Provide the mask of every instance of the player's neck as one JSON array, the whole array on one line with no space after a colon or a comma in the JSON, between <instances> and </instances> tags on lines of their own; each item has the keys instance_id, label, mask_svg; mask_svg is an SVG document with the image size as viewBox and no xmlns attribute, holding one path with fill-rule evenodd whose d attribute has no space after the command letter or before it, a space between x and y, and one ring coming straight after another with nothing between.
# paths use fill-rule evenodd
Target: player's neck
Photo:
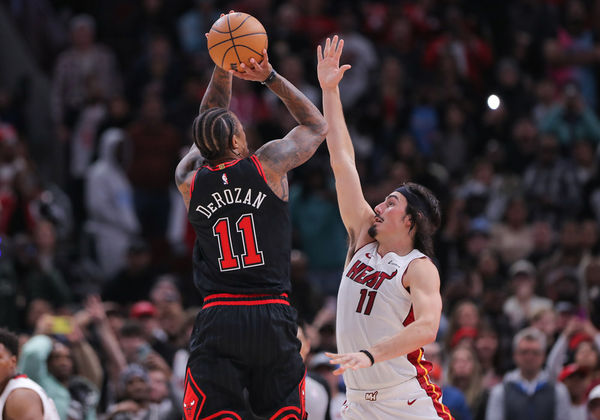
<instances>
[{"instance_id":1,"label":"player's neck","mask_svg":"<svg viewBox=\"0 0 600 420\"><path fill-rule=\"evenodd\" d=\"M228 153L228 154L218 158L209 161L209 165L212 166L216 166L220 164L228 162L237 160L241 158L241 155L236 155L232 153Z\"/></svg>"},{"instance_id":2,"label":"player's neck","mask_svg":"<svg viewBox=\"0 0 600 420\"><path fill-rule=\"evenodd\" d=\"M403 238L392 241L378 240L378 253L382 256L390 252L392 252L400 256L408 255L414 248L413 240L409 237Z\"/></svg>"}]
</instances>

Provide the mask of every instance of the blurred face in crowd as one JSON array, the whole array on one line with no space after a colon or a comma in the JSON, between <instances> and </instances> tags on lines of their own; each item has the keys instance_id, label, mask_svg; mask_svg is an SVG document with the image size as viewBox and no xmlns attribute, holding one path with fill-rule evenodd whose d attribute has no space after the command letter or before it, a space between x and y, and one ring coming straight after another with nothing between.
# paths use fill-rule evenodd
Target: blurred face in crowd
<instances>
[{"instance_id":1,"label":"blurred face in crowd","mask_svg":"<svg viewBox=\"0 0 600 420\"><path fill-rule=\"evenodd\" d=\"M45 251L53 249L56 241L55 232L54 226L50 222L46 221L40 221L37 226L34 233L34 240L36 245L40 251Z\"/></svg>"},{"instance_id":2,"label":"blurred face in crowd","mask_svg":"<svg viewBox=\"0 0 600 420\"><path fill-rule=\"evenodd\" d=\"M8 381L15 373L16 369L17 359L16 355L12 355L4 346L3 344L0 344L0 386L3 386L5 381ZM4 389L0 388L0 392Z\"/></svg>"},{"instance_id":3,"label":"blurred face in crowd","mask_svg":"<svg viewBox=\"0 0 600 420\"><path fill-rule=\"evenodd\" d=\"M541 370L545 359L545 355L540 342L534 339L523 338L518 344L514 354L514 360L522 375L526 379L531 380L536 377Z\"/></svg>"},{"instance_id":4,"label":"blurred face in crowd","mask_svg":"<svg viewBox=\"0 0 600 420\"><path fill-rule=\"evenodd\" d=\"M140 377L132 377L126 384L125 391L127 398L132 400L138 403L142 403L148 400L150 395L150 387L148 383L144 381L144 379Z\"/></svg>"},{"instance_id":5,"label":"blurred face in crowd","mask_svg":"<svg viewBox=\"0 0 600 420\"><path fill-rule=\"evenodd\" d=\"M475 341L474 345L479 358L483 361L492 361L495 355L498 348L498 338L496 333L492 331L484 331L486 330L480 332Z\"/></svg>"},{"instance_id":6,"label":"blurred face in crowd","mask_svg":"<svg viewBox=\"0 0 600 420\"><path fill-rule=\"evenodd\" d=\"M159 403L168 397L169 393L168 384L168 380L164 372L160 370L150 370L148 374L150 381L150 401Z\"/></svg>"},{"instance_id":7,"label":"blurred face in crowd","mask_svg":"<svg viewBox=\"0 0 600 420\"><path fill-rule=\"evenodd\" d=\"M540 313L535 316L531 325L536 328L545 333L548 338L552 337L556 331L556 315L554 311L550 309L547 309Z\"/></svg>"},{"instance_id":8,"label":"blurred face in crowd","mask_svg":"<svg viewBox=\"0 0 600 420\"><path fill-rule=\"evenodd\" d=\"M94 43L94 29L90 25L84 24L80 24L75 26L72 31L72 41L74 46L79 49L86 49Z\"/></svg>"},{"instance_id":9,"label":"blurred face in crowd","mask_svg":"<svg viewBox=\"0 0 600 420\"><path fill-rule=\"evenodd\" d=\"M506 211L506 215L507 223L512 226L516 227L520 227L526 222L527 216L527 208L524 201L521 199L513 199L510 203Z\"/></svg>"},{"instance_id":10,"label":"blurred face in crowd","mask_svg":"<svg viewBox=\"0 0 600 420\"><path fill-rule=\"evenodd\" d=\"M130 363L137 362L139 349L148 343L146 341L142 336L131 336L129 337L120 337L119 341L124 354L126 359Z\"/></svg>"},{"instance_id":11,"label":"blurred face in crowd","mask_svg":"<svg viewBox=\"0 0 600 420\"><path fill-rule=\"evenodd\" d=\"M533 295L534 289L534 278L530 274L526 273L517 273L512 280L514 292L516 297L520 300L525 300L529 299Z\"/></svg>"},{"instance_id":12,"label":"blurred face in crowd","mask_svg":"<svg viewBox=\"0 0 600 420\"><path fill-rule=\"evenodd\" d=\"M52 351L49 356L47 361L48 367L48 371L60 382L67 382L73 373L74 366L71 351L67 346L59 342L55 342Z\"/></svg>"},{"instance_id":13,"label":"blurred face in crowd","mask_svg":"<svg viewBox=\"0 0 600 420\"><path fill-rule=\"evenodd\" d=\"M575 352L574 359L575 363L581 367L591 370L594 370L598 368L598 364L599 358L598 352L594 345L592 341L582 341L577 347Z\"/></svg>"},{"instance_id":14,"label":"blurred face in crowd","mask_svg":"<svg viewBox=\"0 0 600 420\"><path fill-rule=\"evenodd\" d=\"M458 327L469 327L476 328L479 322L479 315L477 307L473 303L469 302L464 302L456 308L456 319Z\"/></svg>"},{"instance_id":15,"label":"blurred face in crowd","mask_svg":"<svg viewBox=\"0 0 600 420\"><path fill-rule=\"evenodd\" d=\"M550 135L543 135L540 140L539 149L539 159L542 164L546 166L551 165L555 162L558 155L559 150L559 146L558 142L556 138Z\"/></svg>"},{"instance_id":16,"label":"blurred face in crowd","mask_svg":"<svg viewBox=\"0 0 600 420\"><path fill-rule=\"evenodd\" d=\"M468 378L474 373L475 367L475 359L473 353L467 346L462 346L455 349L452 355L450 365L450 369L454 378Z\"/></svg>"}]
</instances>

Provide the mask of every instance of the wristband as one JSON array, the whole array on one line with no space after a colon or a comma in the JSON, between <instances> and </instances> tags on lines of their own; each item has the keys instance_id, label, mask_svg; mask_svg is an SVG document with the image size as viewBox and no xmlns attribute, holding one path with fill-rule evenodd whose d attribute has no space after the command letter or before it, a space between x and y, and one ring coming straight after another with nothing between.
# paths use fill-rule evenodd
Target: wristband
<instances>
[{"instance_id":1,"label":"wristband","mask_svg":"<svg viewBox=\"0 0 600 420\"><path fill-rule=\"evenodd\" d=\"M370 360L371 362L371 366L375 363L374 358L372 354L367 350L359 350L359 352L361 352L365 354Z\"/></svg>"},{"instance_id":2,"label":"wristband","mask_svg":"<svg viewBox=\"0 0 600 420\"><path fill-rule=\"evenodd\" d=\"M276 74L275 70L272 70L268 76L265 80L261 82L262 85L266 85L270 83L275 78Z\"/></svg>"}]
</instances>

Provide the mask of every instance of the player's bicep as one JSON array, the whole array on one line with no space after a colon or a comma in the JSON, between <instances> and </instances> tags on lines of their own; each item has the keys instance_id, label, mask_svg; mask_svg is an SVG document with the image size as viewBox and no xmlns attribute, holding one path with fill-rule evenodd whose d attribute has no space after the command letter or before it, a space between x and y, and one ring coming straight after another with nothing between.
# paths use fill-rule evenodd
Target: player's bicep
<instances>
[{"instance_id":1,"label":"player's bicep","mask_svg":"<svg viewBox=\"0 0 600 420\"><path fill-rule=\"evenodd\" d=\"M411 300L415 317L415 321L419 320L426 328L430 329L434 337L439 327L442 307L442 301L440 293L440 282L438 270L432 262L428 259L423 258L412 261L407 270L406 279L407 281L405 285L410 288Z\"/></svg>"},{"instance_id":2,"label":"player's bicep","mask_svg":"<svg viewBox=\"0 0 600 420\"><path fill-rule=\"evenodd\" d=\"M19 388L10 393L6 401L4 411L5 418L8 420L38 420L43 418L44 413L41 399L37 393L32 390L24 388Z\"/></svg>"},{"instance_id":3,"label":"player's bicep","mask_svg":"<svg viewBox=\"0 0 600 420\"><path fill-rule=\"evenodd\" d=\"M265 169L273 172L280 176L284 176L290 170L306 162L315 152L324 139L323 133L318 132L306 126L300 125L291 130L283 139L270 141L256 151L256 155Z\"/></svg>"}]
</instances>

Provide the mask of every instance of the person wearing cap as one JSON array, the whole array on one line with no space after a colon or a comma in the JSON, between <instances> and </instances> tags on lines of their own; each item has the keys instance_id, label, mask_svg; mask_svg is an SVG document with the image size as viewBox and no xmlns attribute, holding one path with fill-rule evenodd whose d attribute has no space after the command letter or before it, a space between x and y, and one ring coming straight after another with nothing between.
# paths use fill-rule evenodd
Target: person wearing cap
<instances>
[{"instance_id":1,"label":"person wearing cap","mask_svg":"<svg viewBox=\"0 0 600 420\"><path fill-rule=\"evenodd\" d=\"M597 385L589 392L587 401L588 415L589 415L588 420L600 420L600 385Z\"/></svg>"},{"instance_id":2,"label":"person wearing cap","mask_svg":"<svg viewBox=\"0 0 600 420\"><path fill-rule=\"evenodd\" d=\"M336 339L339 353L327 353L333 364L340 364L333 373L344 376L347 400L341 412L344 419L386 419L411 418L448 420L452 418L448 408L440 402L441 390L429 380L430 363L423 360L423 346L435 340L439 327L442 308L439 273L433 261L433 235L442 222L439 201L432 192L423 185L407 182L392 191L373 209L365 199L355 161L353 145L345 121L338 84L350 66L339 64L344 42L335 37L326 40L324 49L318 48L318 78L323 94L324 115L330 129L326 139L335 180L340 214L349 236L349 244L346 262L339 289L336 322Z\"/></svg>"},{"instance_id":3,"label":"person wearing cap","mask_svg":"<svg viewBox=\"0 0 600 420\"><path fill-rule=\"evenodd\" d=\"M563 383L566 387L569 393L571 403L569 420L586 420L587 415L586 396L586 391L589 383L587 370L576 363L572 363L563 368L558 377L558 381Z\"/></svg>"},{"instance_id":4,"label":"person wearing cap","mask_svg":"<svg viewBox=\"0 0 600 420\"><path fill-rule=\"evenodd\" d=\"M486 410L486 420L564 420L569 419L570 411L570 400L568 392L564 384L554 381L543 368L546 348L546 337L542 332L534 328L530 327L519 331L513 339L513 358L516 365L516 369L507 373L503 378L503 382L493 387L490 393Z\"/></svg>"},{"instance_id":5,"label":"person wearing cap","mask_svg":"<svg viewBox=\"0 0 600 420\"><path fill-rule=\"evenodd\" d=\"M511 282L513 293L506 301L503 306L503 311L510 321L512 327L517 330L523 326L526 322L530 321L534 314L544 309L552 309L552 301L546 298L535 295L536 271L535 266L530 262L526 260L519 260L511 265L508 272Z\"/></svg>"}]
</instances>

